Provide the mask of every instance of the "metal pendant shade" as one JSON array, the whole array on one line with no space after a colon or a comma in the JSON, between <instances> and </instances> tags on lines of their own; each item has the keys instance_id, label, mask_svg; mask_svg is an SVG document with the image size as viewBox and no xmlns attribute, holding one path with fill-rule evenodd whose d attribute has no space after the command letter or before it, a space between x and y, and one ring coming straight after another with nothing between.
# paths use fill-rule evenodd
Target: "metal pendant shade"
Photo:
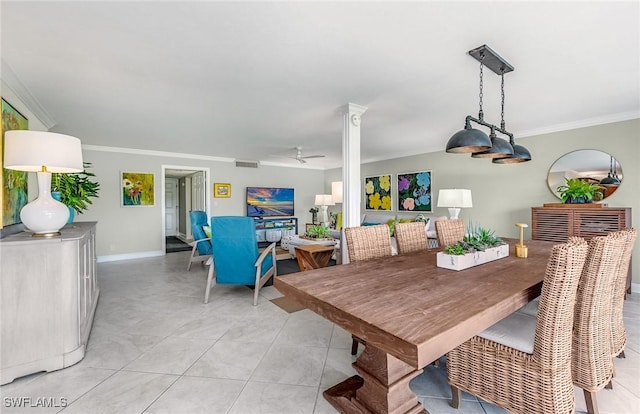
<instances>
[{"instance_id":1,"label":"metal pendant shade","mask_svg":"<svg viewBox=\"0 0 640 414\"><path fill-rule=\"evenodd\" d=\"M499 138L493 132L490 136L492 145L490 149L480 152L474 152L471 156L474 158L503 158L512 156L514 152L512 145L507 141L505 139Z\"/></svg>"},{"instance_id":2,"label":"metal pendant shade","mask_svg":"<svg viewBox=\"0 0 640 414\"><path fill-rule=\"evenodd\" d=\"M532 159L531 154L528 149L521 145L516 144L512 146L514 151L513 155L508 157L502 158L493 159L492 162L498 164L512 164L530 161Z\"/></svg>"},{"instance_id":3,"label":"metal pendant shade","mask_svg":"<svg viewBox=\"0 0 640 414\"><path fill-rule=\"evenodd\" d=\"M600 181L600 184L603 185L620 185L620 181L609 175Z\"/></svg>"},{"instance_id":4,"label":"metal pendant shade","mask_svg":"<svg viewBox=\"0 0 640 414\"><path fill-rule=\"evenodd\" d=\"M493 146L490 138L483 131L469 127L455 133L449 140L446 147L446 152L451 153L470 153L488 150Z\"/></svg>"},{"instance_id":5,"label":"metal pendant shade","mask_svg":"<svg viewBox=\"0 0 640 414\"><path fill-rule=\"evenodd\" d=\"M614 160L613 156L611 156L610 167L610 169L607 177L606 177L599 182L599 184L604 185L612 185L616 186L621 184L621 182L617 174L617 171L614 170Z\"/></svg>"},{"instance_id":6,"label":"metal pendant shade","mask_svg":"<svg viewBox=\"0 0 640 414\"><path fill-rule=\"evenodd\" d=\"M491 158L493 163L506 164L525 162L531 160L531 154L523 145L515 145L513 134L506 130L504 119L504 104L505 100L504 87L504 74L515 70L512 66L485 44L468 52L470 55L480 62L480 98L478 119L468 115L465 120L465 128L452 136L446 144L446 153L472 153L472 158ZM501 98L502 109L501 113L502 119L499 127L484 121L483 108L483 68L486 66L501 77ZM490 137L480 130L470 127L472 122L491 129ZM498 138L496 132L508 136L509 140Z\"/></svg>"}]
</instances>

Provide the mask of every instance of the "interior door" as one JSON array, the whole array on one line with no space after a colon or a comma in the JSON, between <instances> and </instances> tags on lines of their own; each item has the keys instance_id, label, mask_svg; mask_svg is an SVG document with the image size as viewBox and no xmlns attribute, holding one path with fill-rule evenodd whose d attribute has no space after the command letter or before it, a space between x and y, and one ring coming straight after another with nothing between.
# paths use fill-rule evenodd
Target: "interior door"
<instances>
[{"instance_id":1,"label":"interior door","mask_svg":"<svg viewBox=\"0 0 640 414\"><path fill-rule=\"evenodd\" d=\"M165 180L165 232L166 236L176 236L178 231L179 218L178 209L178 180L175 178L167 178Z\"/></svg>"},{"instance_id":2,"label":"interior door","mask_svg":"<svg viewBox=\"0 0 640 414\"><path fill-rule=\"evenodd\" d=\"M205 179L203 171L199 171L191 176L192 180L191 205L191 210L205 210Z\"/></svg>"}]
</instances>

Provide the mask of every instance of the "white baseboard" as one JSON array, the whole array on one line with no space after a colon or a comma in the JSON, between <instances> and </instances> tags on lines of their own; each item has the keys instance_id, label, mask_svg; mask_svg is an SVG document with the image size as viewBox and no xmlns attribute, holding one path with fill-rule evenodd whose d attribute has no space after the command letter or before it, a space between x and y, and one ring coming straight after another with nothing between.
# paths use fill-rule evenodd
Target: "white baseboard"
<instances>
[{"instance_id":1,"label":"white baseboard","mask_svg":"<svg viewBox=\"0 0 640 414\"><path fill-rule=\"evenodd\" d=\"M140 252L124 254L117 255L97 256L97 262L99 263L116 261L136 259L153 257L164 256L166 253L163 251L149 251L147 252Z\"/></svg>"},{"instance_id":2,"label":"white baseboard","mask_svg":"<svg viewBox=\"0 0 640 414\"><path fill-rule=\"evenodd\" d=\"M631 289L632 293L636 293L640 292L640 283L631 283Z\"/></svg>"}]
</instances>

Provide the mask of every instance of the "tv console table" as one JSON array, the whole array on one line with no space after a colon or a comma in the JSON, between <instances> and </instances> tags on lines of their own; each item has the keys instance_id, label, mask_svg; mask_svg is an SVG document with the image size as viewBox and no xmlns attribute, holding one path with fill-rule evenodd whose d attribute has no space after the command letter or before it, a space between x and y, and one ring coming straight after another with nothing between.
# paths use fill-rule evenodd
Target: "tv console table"
<instances>
[{"instance_id":1,"label":"tv console table","mask_svg":"<svg viewBox=\"0 0 640 414\"><path fill-rule=\"evenodd\" d=\"M256 232L258 243L269 242L279 242L284 235L294 235L298 234L298 219L295 217L279 217L277 218L255 218ZM291 234L286 234L288 232Z\"/></svg>"},{"instance_id":2,"label":"tv console table","mask_svg":"<svg viewBox=\"0 0 640 414\"><path fill-rule=\"evenodd\" d=\"M8 383L19 377L41 371L53 371L73 365L83 359L98 301L99 291L97 283L95 241L96 222L77 222L65 226L61 231L61 236L50 238L34 238L31 233L23 232L0 239L0 252L1 348L0 385Z\"/></svg>"}]
</instances>

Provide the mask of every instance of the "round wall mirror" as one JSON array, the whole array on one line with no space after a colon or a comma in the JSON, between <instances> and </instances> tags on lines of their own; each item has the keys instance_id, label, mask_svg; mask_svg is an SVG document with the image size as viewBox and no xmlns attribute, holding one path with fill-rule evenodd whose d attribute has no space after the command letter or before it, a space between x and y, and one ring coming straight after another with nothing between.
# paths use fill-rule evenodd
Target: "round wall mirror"
<instances>
[{"instance_id":1,"label":"round wall mirror","mask_svg":"<svg viewBox=\"0 0 640 414\"><path fill-rule=\"evenodd\" d=\"M565 178L579 178L591 183L598 183L603 186L603 199L609 196L615 192L622 181L623 175L621 166L617 160L611 155L605 152L597 150L577 150L564 155L554 162L549 171L547 180L550 190L556 197L561 198L556 187L565 184Z\"/></svg>"}]
</instances>

